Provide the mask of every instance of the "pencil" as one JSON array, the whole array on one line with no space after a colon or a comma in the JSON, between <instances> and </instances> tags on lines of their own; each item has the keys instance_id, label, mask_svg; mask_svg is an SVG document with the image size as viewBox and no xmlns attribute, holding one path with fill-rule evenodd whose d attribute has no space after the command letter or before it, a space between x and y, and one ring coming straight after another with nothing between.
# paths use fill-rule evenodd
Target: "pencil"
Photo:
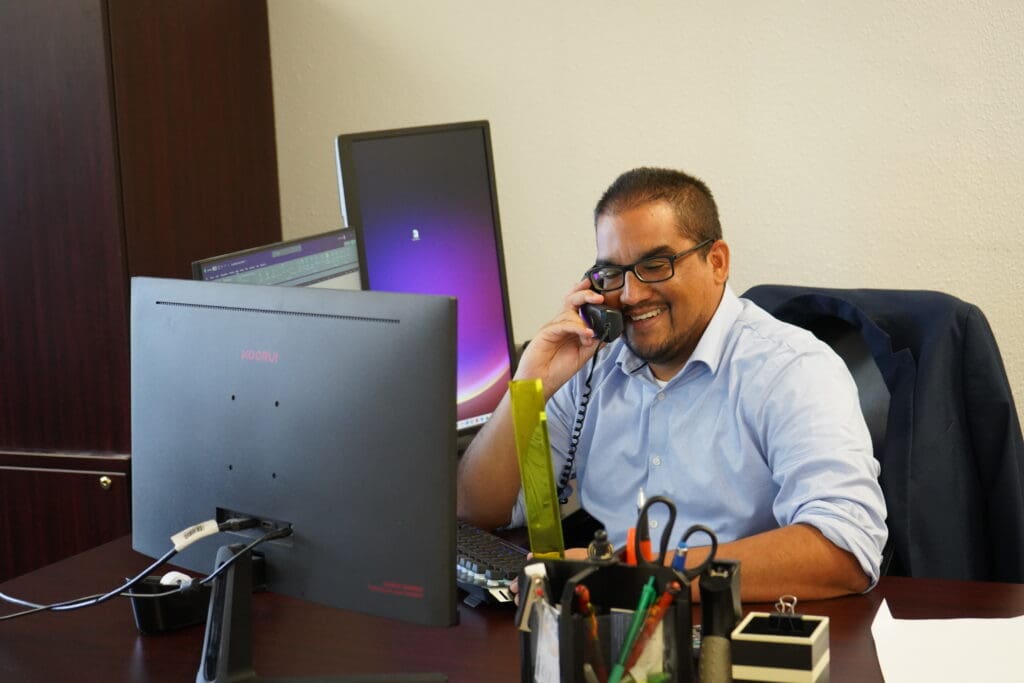
<instances>
[{"instance_id":1,"label":"pencil","mask_svg":"<svg viewBox=\"0 0 1024 683\"><path fill-rule=\"evenodd\" d=\"M607 679L607 671L604 663L598 630L598 624L594 607L590 600L589 588L581 584L575 587L575 594L577 601L577 608L585 617L587 625L587 638L585 642L589 645L591 652L591 665L599 683L605 683Z\"/></svg>"}]
</instances>

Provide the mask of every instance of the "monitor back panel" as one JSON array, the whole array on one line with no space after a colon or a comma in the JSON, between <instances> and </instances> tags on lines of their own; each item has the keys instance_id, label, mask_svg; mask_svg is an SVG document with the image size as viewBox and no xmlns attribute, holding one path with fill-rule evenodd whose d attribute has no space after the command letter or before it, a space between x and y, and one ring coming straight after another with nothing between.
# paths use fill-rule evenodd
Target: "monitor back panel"
<instances>
[{"instance_id":1,"label":"monitor back panel","mask_svg":"<svg viewBox=\"0 0 1024 683\"><path fill-rule=\"evenodd\" d=\"M294 536L260 546L266 554L269 589L330 605L427 624L449 624L455 622L455 474L454 301L448 298L138 278L133 279L131 332L133 548L154 557L169 549L171 535L227 509L293 524ZM251 539L248 533L213 536L187 549L173 561L198 572L211 571L217 546Z\"/></svg>"}]
</instances>

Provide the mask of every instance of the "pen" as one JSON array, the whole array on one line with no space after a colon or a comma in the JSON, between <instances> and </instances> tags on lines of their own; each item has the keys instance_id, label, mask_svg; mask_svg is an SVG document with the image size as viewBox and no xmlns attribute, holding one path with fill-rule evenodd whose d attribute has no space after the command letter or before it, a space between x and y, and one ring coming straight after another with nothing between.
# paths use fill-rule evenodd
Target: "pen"
<instances>
[{"instance_id":1,"label":"pen","mask_svg":"<svg viewBox=\"0 0 1024 683\"><path fill-rule=\"evenodd\" d=\"M620 683L628 656L644 622L648 610L656 595L654 586L655 578L652 574L642 589L640 599L620 651L618 661L613 668L607 683Z\"/></svg>"},{"instance_id":2,"label":"pen","mask_svg":"<svg viewBox=\"0 0 1024 683\"><path fill-rule=\"evenodd\" d=\"M681 539L677 547L676 554L672 564L672 569L682 572L686 570L686 559L688 551L688 547L685 541Z\"/></svg>"},{"instance_id":3,"label":"pen","mask_svg":"<svg viewBox=\"0 0 1024 683\"><path fill-rule=\"evenodd\" d=\"M607 673L603 658L598 631L598 624L594 607L590 600L589 590L585 585L579 584L574 589L578 611L583 614L587 625L587 636L586 643L591 649L591 666L597 680L602 683L607 680Z\"/></svg>"},{"instance_id":4,"label":"pen","mask_svg":"<svg viewBox=\"0 0 1024 683\"><path fill-rule=\"evenodd\" d=\"M628 671L636 664L642 654L647 643L659 624L663 619L667 610L682 588L681 584L677 581L670 581L665 590L654 604L648 611L641 631L633 646L624 669Z\"/></svg>"}]
</instances>

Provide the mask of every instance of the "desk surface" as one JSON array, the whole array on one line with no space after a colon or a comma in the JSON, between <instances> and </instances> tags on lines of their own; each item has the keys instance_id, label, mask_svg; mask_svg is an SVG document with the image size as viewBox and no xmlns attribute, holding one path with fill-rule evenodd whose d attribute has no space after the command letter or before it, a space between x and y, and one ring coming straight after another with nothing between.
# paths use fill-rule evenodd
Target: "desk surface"
<instances>
[{"instance_id":1,"label":"desk surface","mask_svg":"<svg viewBox=\"0 0 1024 683\"><path fill-rule=\"evenodd\" d=\"M519 672L518 639L511 609L498 607L470 608L460 604L460 625L449 628L424 627L325 607L271 593L253 596L253 644L255 669L261 676L309 676L338 674L436 672L446 673L450 681L518 681ZM99 606L71 612L40 614L0 623L0 680L35 681L194 681L202 645L203 627L196 626L160 636L142 636L137 632L128 601L118 598ZM869 624L884 596L895 618L1015 616L1024 613L1024 585L884 577L872 594L799 604L804 613L830 616L831 678L837 681L882 681ZM151 561L133 551L126 537L2 584L0 591L35 602L57 601L108 590L123 578L141 572ZM744 610L768 610L768 605L748 604ZM0 614L18 610L4 603Z\"/></svg>"}]
</instances>

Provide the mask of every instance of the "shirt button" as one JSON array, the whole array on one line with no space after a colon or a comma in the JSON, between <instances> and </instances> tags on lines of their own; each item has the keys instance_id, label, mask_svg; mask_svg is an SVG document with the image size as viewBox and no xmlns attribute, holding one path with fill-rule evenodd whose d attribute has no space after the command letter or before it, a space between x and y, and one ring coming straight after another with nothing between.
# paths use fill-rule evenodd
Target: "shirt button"
<instances>
[{"instance_id":1,"label":"shirt button","mask_svg":"<svg viewBox=\"0 0 1024 683\"><path fill-rule=\"evenodd\" d=\"M654 456L651 461L654 466L660 466L662 461L660 457L658 456Z\"/></svg>"},{"instance_id":2,"label":"shirt button","mask_svg":"<svg viewBox=\"0 0 1024 683\"><path fill-rule=\"evenodd\" d=\"M664 392L659 392L656 397L657 401L661 401L665 399L665 395Z\"/></svg>"},{"instance_id":3,"label":"shirt button","mask_svg":"<svg viewBox=\"0 0 1024 683\"><path fill-rule=\"evenodd\" d=\"M653 529L657 528L658 526L658 521L656 520L650 520L649 523L649 527Z\"/></svg>"}]
</instances>

